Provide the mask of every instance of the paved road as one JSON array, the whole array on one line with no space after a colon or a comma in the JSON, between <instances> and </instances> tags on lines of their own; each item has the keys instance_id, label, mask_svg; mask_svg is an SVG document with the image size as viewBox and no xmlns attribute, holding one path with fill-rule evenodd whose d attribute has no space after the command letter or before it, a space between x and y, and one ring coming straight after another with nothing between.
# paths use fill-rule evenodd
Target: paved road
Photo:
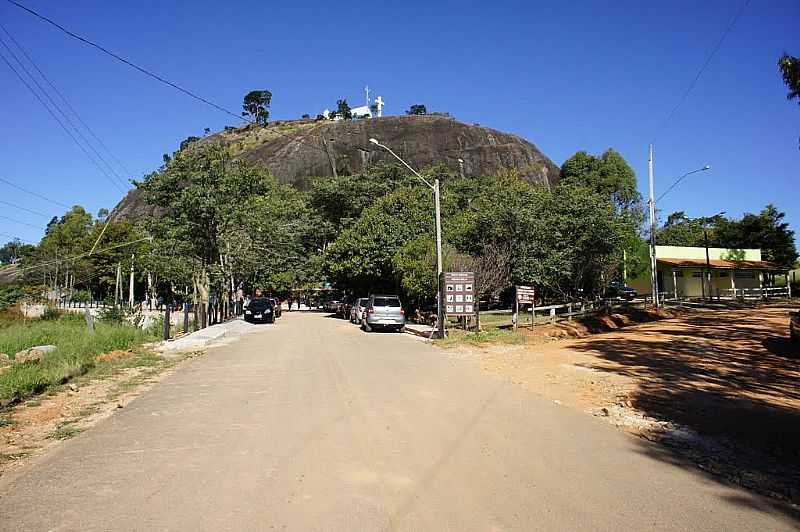
<instances>
[{"instance_id":1,"label":"paved road","mask_svg":"<svg viewBox=\"0 0 800 532\"><path fill-rule=\"evenodd\" d=\"M652 456L644 444L581 412L572 411L481 372L474 362L457 358L406 334L363 334L353 325L323 316L285 313L278 323L192 361L116 415L66 443L22 473L0 480L0 530L321 530L330 531L423 530L773 530L794 529L799 522L762 499L719 484L689 469Z\"/></svg>"}]
</instances>

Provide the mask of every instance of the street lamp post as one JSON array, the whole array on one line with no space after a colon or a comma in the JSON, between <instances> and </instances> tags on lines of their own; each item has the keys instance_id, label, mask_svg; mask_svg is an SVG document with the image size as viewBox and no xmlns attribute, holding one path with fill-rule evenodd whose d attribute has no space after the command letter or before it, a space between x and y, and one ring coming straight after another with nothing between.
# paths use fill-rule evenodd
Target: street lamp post
<instances>
[{"instance_id":1,"label":"street lamp post","mask_svg":"<svg viewBox=\"0 0 800 532\"><path fill-rule=\"evenodd\" d=\"M376 138L370 138L369 142L386 150L407 168L420 180L427 186L432 189L434 194L435 208L436 243L437 253L437 307L438 337L444 338L444 317L441 286L443 269L442 262L441 223L440 194L440 181L437 176L432 184L422 176L407 163L388 147L382 144Z\"/></svg>"},{"instance_id":2,"label":"street lamp post","mask_svg":"<svg viewBox=\"0 0 800 532\"><path fill-rule=\"evenodd\" d=\"M673 182L671 186L656 199L654 196L653 153L653 145L650 143L648 158L649 202L648 200L650 223L650 247L651 285L654 307L659 308L659 299L657 273L656 240L656 202L659 201L687 176L698 172L710 170L712 166L706 165L701 168L685 173Z\"/></svg>"}]
</instances>

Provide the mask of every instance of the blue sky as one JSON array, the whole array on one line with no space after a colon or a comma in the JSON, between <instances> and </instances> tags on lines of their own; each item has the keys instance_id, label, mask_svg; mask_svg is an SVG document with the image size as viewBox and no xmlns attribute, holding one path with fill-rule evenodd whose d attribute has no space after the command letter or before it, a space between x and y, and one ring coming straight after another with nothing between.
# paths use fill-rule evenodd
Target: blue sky
<instances>
[{"instance_id":1,"label":"blue sky","mask_svg":"<svg viewBox=\"0 0 800 532\"><path fill-rule=\"evenodd\" d=\"M681 209L694 216L756 212L772 201L785 212L793 229L800 233L800 202L798 198L800 106L789 101L775 62L783 51L800 56L800 3L793 0L752 0L690 95L664 129L658 130L741 5L741 1L610 2L460 2L218 2L125 2L25 0L26 5L116 52L238 113L244 93L256 87L273 91L272 118L277 119L317 113L342 97L359 104L366 83L387 102L386 114L401 114L412 103L424 103L429 110L450 112L457 119L519 134L532 142L559 165L578 149L598 154L610 146L622 153L637 172L642 193L647 194L647 143L654 139L657 195L682 173L711 163L714 170L690 176L658 205L664 214ZM182 138L236 123L235 119L172 90L72 39L8 3L0 0L0 19L136 178L158 167L163 153L173 151ZM84 156L4 63L0 63L0 176L61 202L81 204L91 211L113 207L122 196ZM64 210L0 184L0 198L53 216ZM37 229L0 218L0 232L36 241L42 234ZM46 225L46 218L0 205L2 214L36 225Z\"/></svg>"}]
</instances>

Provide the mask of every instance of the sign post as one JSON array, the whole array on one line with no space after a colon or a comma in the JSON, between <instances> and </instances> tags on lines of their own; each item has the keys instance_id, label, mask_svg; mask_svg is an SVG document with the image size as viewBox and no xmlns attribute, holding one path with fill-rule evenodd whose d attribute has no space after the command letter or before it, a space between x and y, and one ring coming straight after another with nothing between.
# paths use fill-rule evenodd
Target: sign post
<instances>
[{"instance_id":1,"label":"sign post","mask_svg":"<svg viewBox=\"0 0 800 532\"><path fill-rule=\"evenodd\" d=\"M474 282L474 272L444 272L444 302L445 314L449 316L474 316L476 311L476 306Z\"/></svg>"},{"instance_id":2,"label":"sign post","mask_svg":"<svg viewBox=\"0 0 800 532\"><path fill-rule=\"evenodd\" d=\"M531 328L533 328L535 321L535 291L533 286L518 285L515 287L516 297L517 313L520 304L531 304ZM517 321L519 321L518 317ZM515 327L516 329L516 322Z\"/></svg>"}]
</instances>

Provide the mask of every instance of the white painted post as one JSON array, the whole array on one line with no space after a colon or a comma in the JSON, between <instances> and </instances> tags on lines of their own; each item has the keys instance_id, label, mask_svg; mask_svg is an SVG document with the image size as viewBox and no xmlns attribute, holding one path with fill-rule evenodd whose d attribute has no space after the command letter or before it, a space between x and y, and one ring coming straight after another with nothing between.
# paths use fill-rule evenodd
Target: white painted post
<instances>
[{"instance_id":1,"label":"white painted post","mask_svg":"<svg viewBox=\"0 0 800 532\"><path fill-rule=\"evenodd\" d=\"M674 298L677 302L678 299L677 282L677 280L676 270L674 267L672 270L673 284Z\"/></svg>"},{"instance_id":2,"label":"white painted post","mask_svg":"<svg viewBox=\"0 0 800 532\"><path fill-rule=\"evenodd\" d=\"M732 297L734 301L736 299L736 295L735 276L735 270L731 270L731 281Z\"/></svg>"},{"instance_id":3,"label":"white painted post","mask_svg":"<svg viewBox=\"0 0 800 532\"><path fill-rule=\"evenodd\" d=\"M551 308L550 311L550 318L551 324L555 324L556 320L556 310L555 308Z\"/></svg>"}]
</instances>

